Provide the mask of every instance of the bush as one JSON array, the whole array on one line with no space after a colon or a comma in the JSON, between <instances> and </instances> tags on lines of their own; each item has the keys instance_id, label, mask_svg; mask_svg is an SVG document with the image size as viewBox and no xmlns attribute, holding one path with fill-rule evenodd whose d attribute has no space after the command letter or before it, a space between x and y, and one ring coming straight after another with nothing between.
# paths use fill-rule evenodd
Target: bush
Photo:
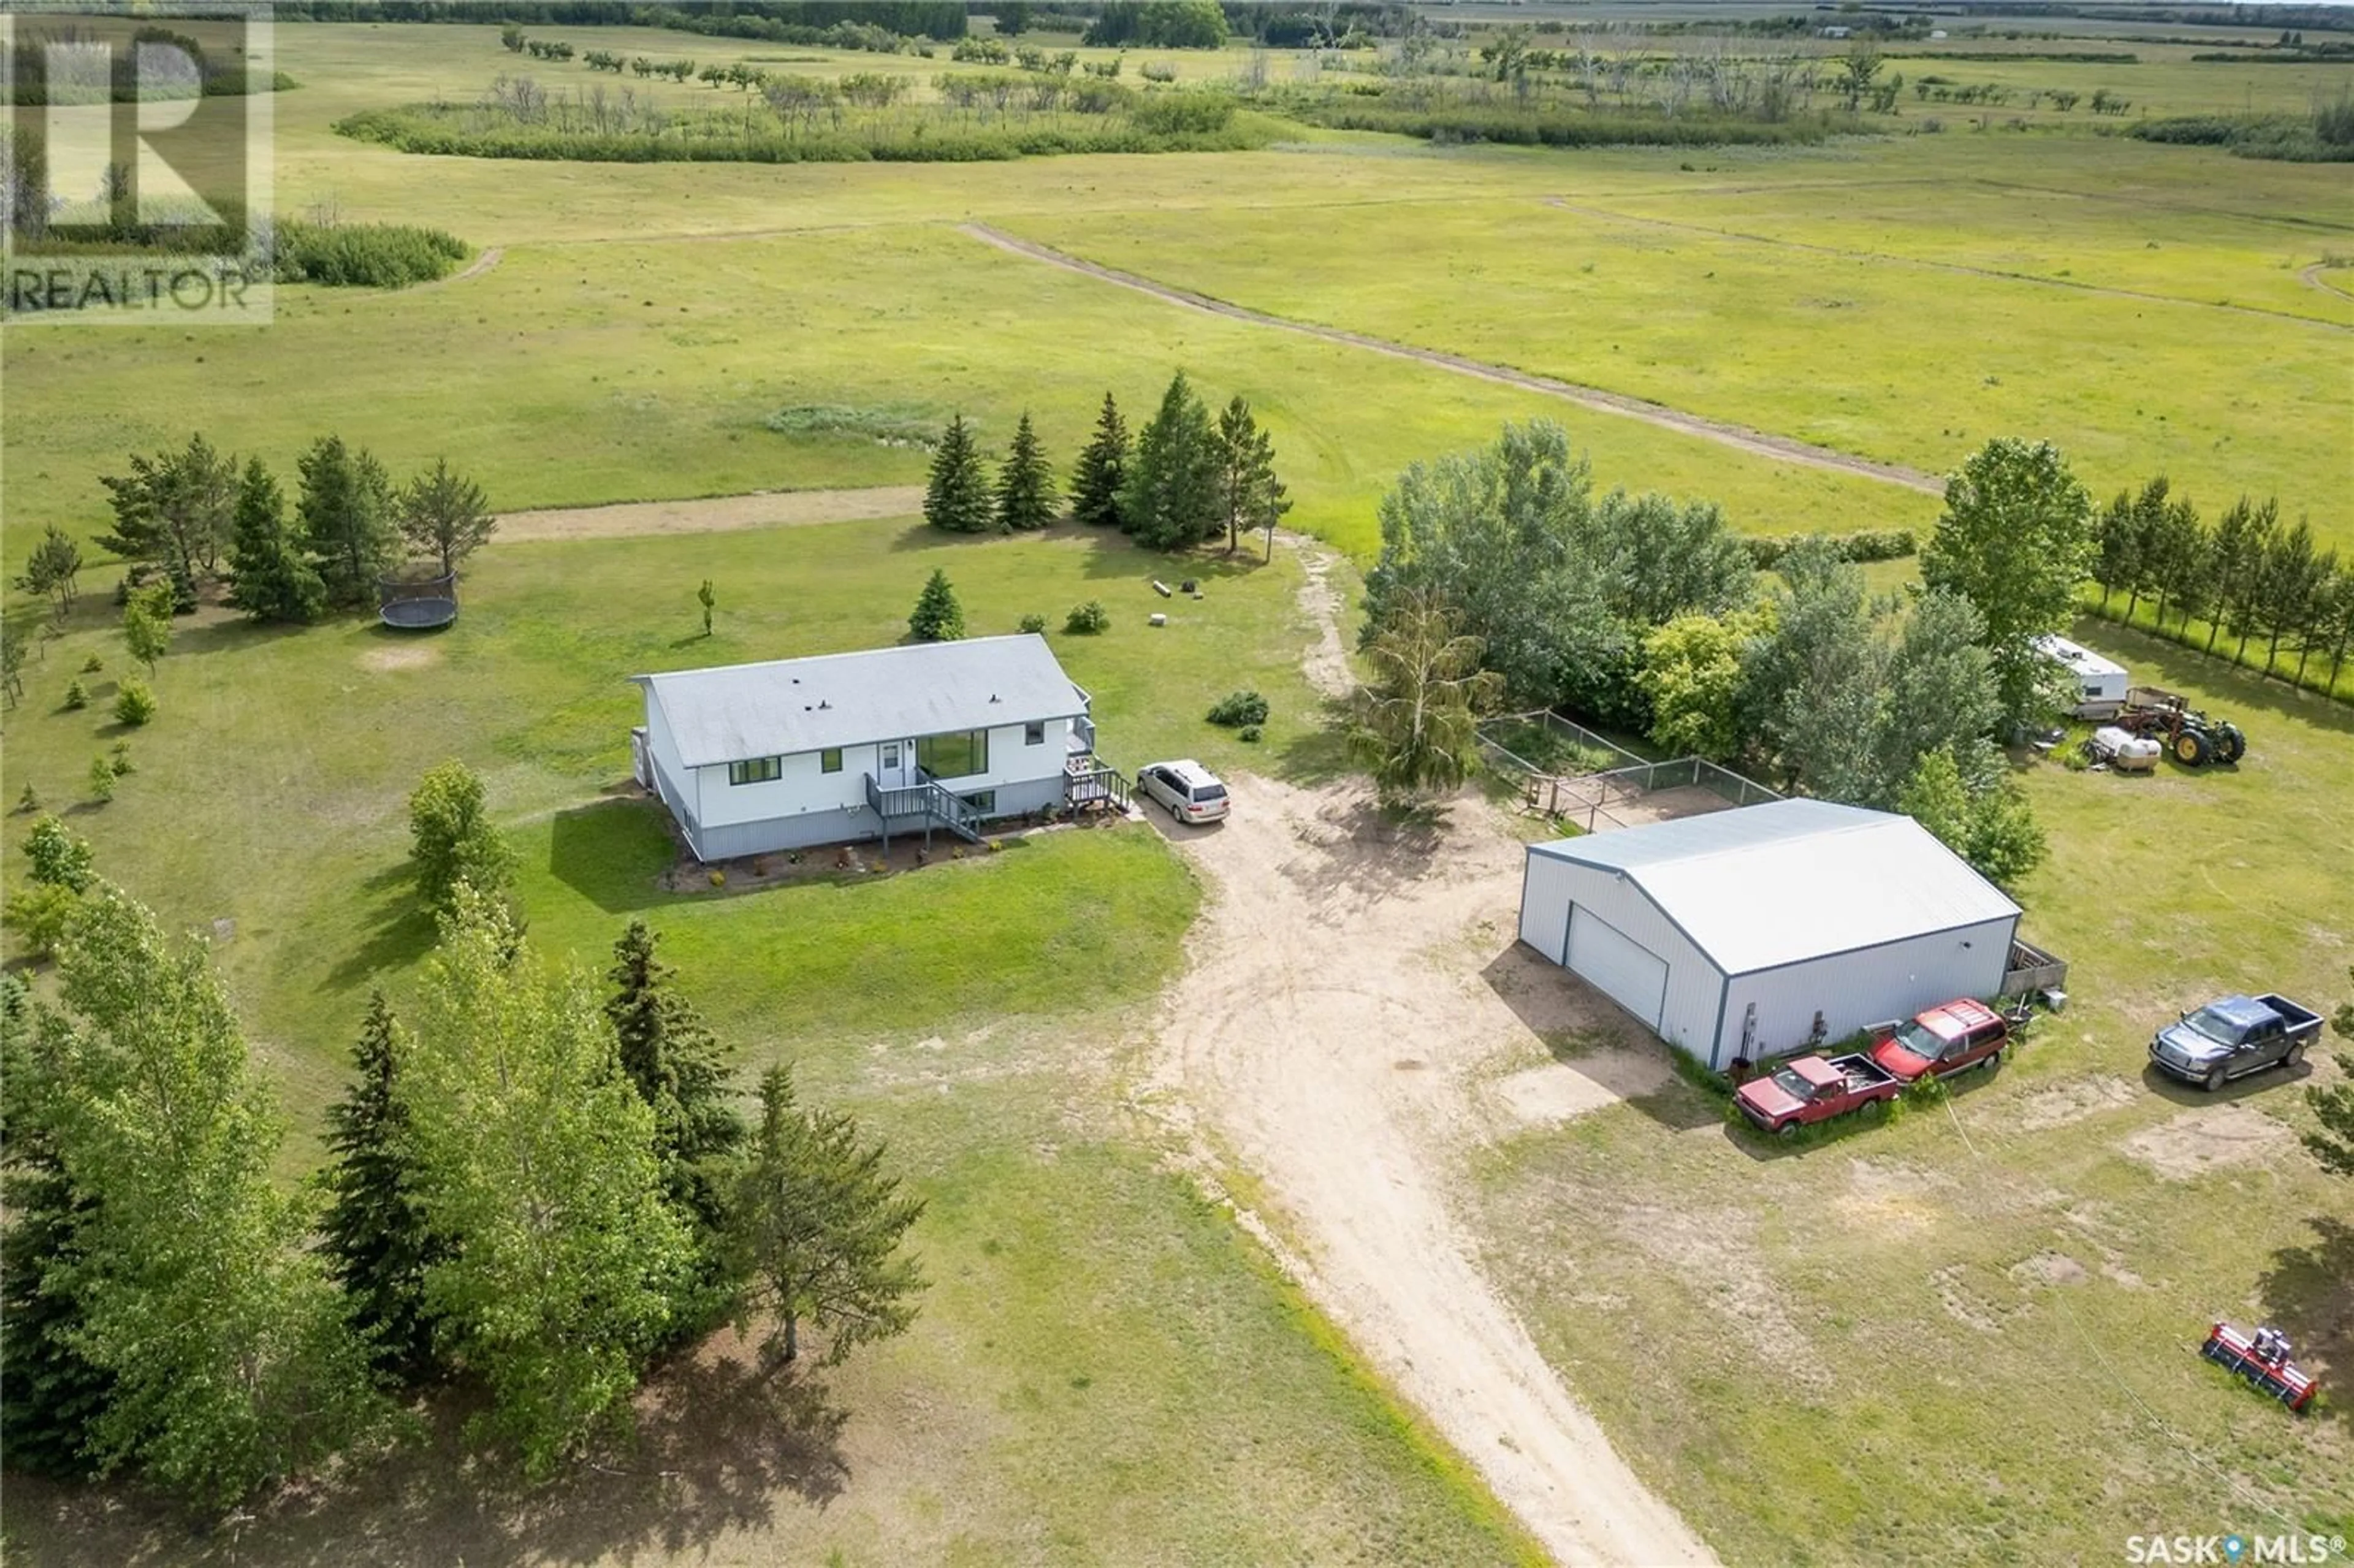
<instances>
[{"instance_id":1,"label":"bush","mask_svg":"<svg viewBox=\"0 0 2354 1568\"><path fill-rule=\"evenodd\" d=\"M1018 630L1024 634L1044 634L1048 627L1045 616L1032 612L1022 617L1018 624Z\"/></svg>"},{"instance_id":2,"label":"bush","mask_svg":"<svg viewBox=\"0 0 2354 1568\"><path fill-rule=\"evenodd\" d=\"M117 777L127 776L136 770L127 741L117 741L111 747L109 754L110 766Z\"/></svg>"},{"instance_id":3,"label":"bush","mask_svg":"<svg viewBox=\"0 0 2354 1568\"><path fill-rule=\"evenodd\" d=\"M39 798L34 786L27 780L20 793L16 807L17 811L24 813L30 813L39 810Z\"/></svg>"},{"instance_id":4,"label":"bush","mask_svg":"<svg viewBox=\"0 0 2354 1568\"><path fill-rule=\"evenodd\" d=\"M134 676L124 680L118 693L113 709L115 719L125 726L139 727L152 722L159 711L158 702L145 683Z\"/></svg>"},{"instance_id":5,"label":"bush","mask_svg":"<svg viewBox=\"0 0 2354 1568\"><path fill-rule=\"evenodd\" d=\"M1210 723L1229 727L1245 726L1256 727L1264 724L1269 715L1269 704L1257 690L1238 690L1217 701L1207 713L1206 719Z\"/></svg>"},{"instance_id":6,"label":"bush","mask_svg":"<svg viewBox=\"0 0 2354 1568\"><path fill-rule=\"evenodd\" d=\"M69 888L53 884L31 884L9 895L0 913L0 923L15 933L28 953L44 960L53 956L69 919L80 902L76 894Z\"/></svg>"},{"instance_id":7,"label":"bush","mask_svg":"<svg viewBox=\"0 0 2354 1568\"><path fill-rule=\"evenodd\" d=\"M1243 726L1239 731L1237 738L1244 743L1256 744L1262 739L1262 731L1260 726L1254 724Z\"/></svg>"},{"instance_id":8,"label":"bush","mask_svg":"<svg viewBox=\"0 0 2354 1568\"><path fill-rule=\"evenodd\" d=\"M321 226L289 220L279 224L273 233L271 256L273 275L280 282L311 282L323 285L396 288L442 278L467 256L467 246L444 231L404 225L371 224Z\"/></svg>"},{"instance_id":9,"label":"bush","mask_svg":"<svg viewBox=\"0 0 2354 1568\"><path fill-rule=\"evenodd\" d=\"M1830 545L1838 559L1860 564L1903 558L1917 554L1917 536L1909 529L1866 531L1836 535L1746 536L1743 539L1756 570L1774 570L1791 548L1806 538L1819 538Z\"/></svg>"},{"instance_id":10,"label":"bush","mask_svg":"<svg viewBox=\"0 0 2354 1568\"><path fill-rule=\"evenodd\" d=\"M114 796L116 785L116 776L109 759L103 756L93 757L88 778L90 795L93 801L102 804L111 801Z\"/></svg>"},{"instance_id":11,"label":"bush","mask_svg":"<svg viewBox=\"0 0 2354 1568\"><path fill-rule=\"evenodd\" d=\"M92 653L87 657L80 667L82 673L93 674L100 673L103 670L103 661L98 654Z\"/></svg>"},{"instance_id":12,"label":"bush","mask_svg":"<svg viewBox=\"0 0 2354 1568\"><path fill-rule=\"evenodd\" d=\"M1092 600L1073 609L1066 619L1065 632L1073 635L1097 635L1108 629L1109 620L1108 612L1099 600Z\"/></svg>"},{"instance_id":13,"label":"bush","mask_svg":"<svg viewBox=\"0 0 2354 1568\"><path fill-rule=\"evenodd\" d=\"M1149 81L1165 84L1174 83L1178 78L1178 72L1172 65L1158 62L1147 62L1140 67L1140 74Z\"/></svg>"},{"instance_id":14,"label":"bush","mask_svg":"<svg viewBox=\"0 0 2354 1568\"><path fill-rule=\"evenodd\" d=\"M83 683L78 678L71 682L67 689L63 701L63 707L69 711L78 711L88 707L89 695Z\"/></svg>"}]
</instances>

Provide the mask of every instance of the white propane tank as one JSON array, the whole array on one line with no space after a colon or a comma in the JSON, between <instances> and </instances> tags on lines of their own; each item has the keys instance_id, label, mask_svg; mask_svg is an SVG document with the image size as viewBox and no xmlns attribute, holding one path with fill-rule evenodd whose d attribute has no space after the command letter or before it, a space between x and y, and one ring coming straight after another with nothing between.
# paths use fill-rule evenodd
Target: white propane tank
<instances>
[{"instance_id":1,"label":"white propane tank","mask_svg":"<svg viewBox=\"0 0 2354 1568\"><path fill-rule=\"evenodd\" d=\"M2113 768L2126 771L2147 771L2155 768L2162 748L2157 740L2135 735L2120 727L2105 726L2093 732L2095 749L2105 757Z\"/></svg>"}]
</instances>

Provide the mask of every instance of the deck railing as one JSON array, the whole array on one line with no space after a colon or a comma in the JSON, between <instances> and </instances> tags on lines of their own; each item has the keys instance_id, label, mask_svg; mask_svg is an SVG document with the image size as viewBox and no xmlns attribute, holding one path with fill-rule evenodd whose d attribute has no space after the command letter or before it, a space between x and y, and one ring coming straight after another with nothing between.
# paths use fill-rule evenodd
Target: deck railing
<instances>
[{"instance_id":1,"label":"deck railing","mask_svg":"<svg viewBox=\"0 0 2354 1568\"><path fill-rule=\"evenodd\" d=\"M892 820L922 819L928 832L930 826L938 825L968 842L980 842L981 836L977 828L981 815L960 798L928 776L913 786L883 787L870 773L864 778L867 802L883 824L886 850Z\"/></svg>"}]
</instances>

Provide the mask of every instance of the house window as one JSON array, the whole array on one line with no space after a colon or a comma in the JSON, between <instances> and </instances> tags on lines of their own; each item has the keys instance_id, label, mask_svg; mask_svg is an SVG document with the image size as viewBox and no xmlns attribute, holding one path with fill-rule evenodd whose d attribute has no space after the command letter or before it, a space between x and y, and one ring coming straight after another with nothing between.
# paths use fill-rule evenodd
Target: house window
<instances>
[{"instance_id":1,"label":"house window","mask_svg":"<svg viewBox=\"0 0 2354 1568\"><path fill-rule=\"evenodd\" d=\"M976 776L989 771L987 730L973 730L919 737L915 743L915 759L921 768L936 779L954 779Z\"/></svg>"},{"instance_id":2,"label":"house window","mask_svg":"<svg viewBox=\"0 0 2354 1568\"><path fill-rule=\"evenodd\" d=\"M1045 724L1042 721L1034 721L1024 725L1024 746L1036 746L1044 744L1045 733Z\"/></svg>"},{"instance_id":3,"label":"house window","mask_svg":"<svg viewBox=\"0 0 2354 1568\"><path fill-rule=\"evenodd\" d=\"M768 757L730 763L728 767L728 778L730 785L747 785L778 780L781 776L781 757Z\"/></svg>"},{"instance_id":4,"label":"house window","mask_svg":"<svg viewBox=\"0 0 2354 1568\"><path fill-rule=\"evenodd\" d=\"M965 804L978 813L984 815L993 814L995 810L995 791L991 789L980 791L960 797Z\"/></svg>"},{"instance_id":5,"label":"house window","mask_svg":"<svg viewBox=\"0 0 2354 1568\"><path fill-rule=\"evenodd\" d=\"M841 748L824 748L820 753L822 773L837 773L843 770L843 752Z\"/></svg>"}]
</instances>

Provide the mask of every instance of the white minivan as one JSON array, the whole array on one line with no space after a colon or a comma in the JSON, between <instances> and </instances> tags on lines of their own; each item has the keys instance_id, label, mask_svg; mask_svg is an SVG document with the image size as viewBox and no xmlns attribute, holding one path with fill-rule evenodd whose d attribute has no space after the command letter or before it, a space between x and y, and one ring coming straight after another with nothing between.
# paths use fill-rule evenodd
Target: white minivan
<instances>
[{"instance_id":1,"label":"white minivan","mask_svg":"<svg viewBox=\"0 0 2354 1568\"><path fill-rule=\"evenodd\" d=\"M2073 716L2097 722L2114 718L2125 705L2129 676L2124 666L2055 634L2045 634L2033 641L2037 650L2069 672L2074 683L2075 705L2068 710Z\"/></svg>"},{"instance_id":2,"label":"white minivan","mask_svg":"<svg viewBox=\"0 0 2354 1568\"><path fill-rule=\"evenodd\" d=\"M1195 760L1184 759L1148 765L1138 773L1138 788L1170 811L1173 819L1189 823L1203 823L1225 818L1231 808L1225 786Z\"/></svg>"}]
</instances>

